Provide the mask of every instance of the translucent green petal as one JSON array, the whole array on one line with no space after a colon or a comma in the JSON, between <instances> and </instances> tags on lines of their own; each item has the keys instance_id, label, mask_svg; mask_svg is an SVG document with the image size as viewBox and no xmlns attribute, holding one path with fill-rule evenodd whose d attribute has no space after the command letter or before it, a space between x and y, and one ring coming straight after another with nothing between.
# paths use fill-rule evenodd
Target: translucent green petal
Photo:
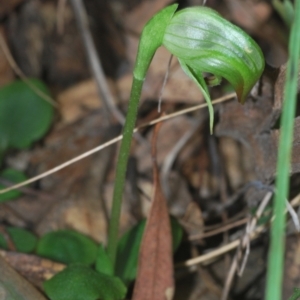
<instances>
[{"instance_id":1,"label":"translucent green petal","mask_svg":"<svg viewBox=\"0 0 300 300\"><path fill-rule=\"evenodd\" d=\"M212 134L213 129L214 117L214 112L208 88L203 76L202 72L197 69L194 69L193 66L187 65L181 60L179 59L180 64L185 73L195 82L200 89L207 103L209 112L210 124L210 130Z\"/></svg>"},{"instance_id":2,"label":"translucent green petal","mask_svg":"<svg viewBox=\"0 0 300 300\"><path fill-rule=\"evenodd\" d=\"M255 41L239 28L222 18L217 12L205 7L193 7L176 12L165 30L163 45L174 55L196 72L208 72L223 77L231 83L236 91L239 101L243 103L248 93L261 75L264 68L264 59L261 51Z\"/></svg>"}]
</instances>

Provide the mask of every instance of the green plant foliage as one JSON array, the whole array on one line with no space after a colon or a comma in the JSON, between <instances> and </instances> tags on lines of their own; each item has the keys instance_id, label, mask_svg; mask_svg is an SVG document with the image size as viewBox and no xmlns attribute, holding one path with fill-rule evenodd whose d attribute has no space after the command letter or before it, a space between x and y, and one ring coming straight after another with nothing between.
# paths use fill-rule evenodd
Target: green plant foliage
<instances>
[{"instance_id":1,"label":"green plant foliage","mask_svg":"<svg viewBox=\"0 0 300 300\"><path fill-rule=\"evenodd\" d=\"M5 238L1 233L0 235L0 248L5 249L9 248L8 247L7 242Z\"/></svg>"},{"instance_id":2,"label":"green plant foliage","mask_svg":"<svg viewBox=\"0 0 300 300\"><path fill-rule=\"evenodd\" d=\"M271 241L269 250L267 274L266 300L280 300L282 293L282 283L284 267L285 238L286 232L286 218L285 213L286 205L286 201L289 197L291 156L293 148L293 141L296 111L297 111L298 76L300 60L300 40L299 36L300 20L300 0L295 0L295 11L289 39L289 58L287 64L286 75L283 95L283 107L280 122L280 131L276 172L276 183L273 213L274 219L271 225Z\"/></svg>"},{"instance_id":3,"label":"green plant foliage","mask_svg":"<svg viewBox=\"0 0 300 300\"><path fill-rule=\"evenodd\" d=\"M9 227L8 226L7 231L11 238L15 246L17 251L25 253L29 253L33 252L36 246L37 242L37 237L34 235L29 231L21 228L15 227Z\"/></svg>"},{"instance_id":4,"label":"green plant foliage","mask_svg":"<svg viewBox=\"0 0 300 300\"><path fill-rule=\"evenodd\" d=\"M173 250L175 253L178 248L182 240L183 232L183 230L181 226L175 217L170 217L171 227L172 234Z\"/></svg>"},{"instance_id":5,"label":"green plant foliage","mask_svg":"<svg viewBox=\"0 0 300 300\"><path fill-rule=\"evenodd\" d=\"M37 237L34 235L29 231L21 228L15 227L7 227L6 230L12 241L17 251L24 253L32 253L34 250L36 246L37 242ZM8 249L8 245L6 240L4 236L0 233L0 248L7 249Z\"/></svg>"},{"instance_id":6,"label":"green plant foliage","mask_svg":"<svg viewBox=\"0 0 300 300\"><path fill-rule=\"evenodd\" d=\"M44 257L60 262L67 264L74 263L82 263L87 265L91 265L95 262L97 255L97 244L93 240L86 236L82 234L75 231L69 230L61 230L57 231L48 233L41 238L38 243L37 248L37 254Z\"/></svg>"},{"instance_id":7,"label":"green plant foliage","mask_svg":"<svg viewBox=\"0 0 300 300\"><path fill-rule=\"evenodd\" d=\"M101 244L100 243L98 250L96 261L95 269L99 272L108 275L113 275L114 273L113 266L111 261L107 254L107 253L103 245ZM126 258L123 259L126 260Z\"/></svg>"},{"instance_id":8,"label":"green plant foliage","mask_svg":"<svg viewBox=\"0 0 300 300\"><path fill-rule=\"evenodd\" d=\"M274 7L278 13L282 18L288 27L291 27L294 17L294 8L293 3L289 0L282 0L284 1L278 0L273 0L272 3Z\"/></svg>"},{"instance_id":9,"label":"green plant foliage","mask_svg":"<svg viewBox=\"0 0 300 300\"><path fill-rule=\"evenodd\" d=\"M53 107L38 95L22 81L16 81L0 89L0 151L2 153L9 148L14 148L21 149L29 147L31 143L41 138L48 130L53 117ZM31 84L43 92L49 94L47 87L40 81L36 79L30 79Z\"/></svg>"},{"instance_id":10,"label":"green plant foliage","mask_svg":"<svg viewBox=\"0 0 300 300\"><path fill-rule=\"evenodd\" d=\"M146 220L142 220L136 225L126 233L122 236L118 244L118 245L115 274L123 280L126 285L128 284L136 278L138 261L139 251L142 238L146 223ZM172 236L173 240L173 251L175 252L181 242L183 233L182 228L178 222L175 218L171 217L170 219L171 223Z\"/></svg>"},{"instance_id":11,"label":"green plant foliage","mask_svg":"<svg viewBox=\"0 0 300 300\"><path fill-rule=\"evenodd\" d=\"M15 184L26 180L27 178L23 173L19 171L14 169L9 168L7 169L6 169L0 173L0 178L1 178ZM18 190L13 190L3 194L0 194L0 202L4 202L12 200L19 197L21 194L22 193ZM6 186L2 184L0 184L0 189L2 189L6 188Z\"/></svg>"},{"instance_id":12,"label":"green plant foliage","mask_svg":"<svg viewBox=\"0 0 300 300\"><path fill-rule=\"evenodd\" d=\"M126 292L126 288L119 278L99 273L84 265L75 264L68 267L44 283L44 288L46 293L51 300L120 300L125 298Z\"/></svg>"},{"instance_id":13,"label":"green plant foliage","mask_svg":"<svg viewBox=\"0 0 300 300\"><path fill-rule=\"evenodd\" d=\"M137 272L138 256L141 242L146 222L146 220L143 220L137 224L126 233L122 236L118 244L116 261L115 270L115 275L121 278L126 285L135 279Z\"/></svg>"},{"instance_id":14,"label":"green plant foliage","mask_svg":"<svg viewBox=\"0 0 300 300\"><path fill-rule=\"evenodd\" d=\"M294 288L293 295L287 300L298 300L296 299L300 298L300 289L298 288Z\"/></svg>"}]
</instances>

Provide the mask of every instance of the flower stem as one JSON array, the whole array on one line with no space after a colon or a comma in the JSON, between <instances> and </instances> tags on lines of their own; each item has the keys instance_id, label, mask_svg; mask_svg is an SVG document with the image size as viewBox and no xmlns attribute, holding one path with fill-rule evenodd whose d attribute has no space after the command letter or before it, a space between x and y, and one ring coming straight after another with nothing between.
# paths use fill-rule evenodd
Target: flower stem
<instances>
[{"instance_id":1,"label":"flower stem","mask_svg":"<svg viewBox=\"0 0 300 300\"><path fill-rule=\"evenodd\" d=\"M128 159L130 151L131 142L134 128L136 122L138 106L141 92L144 80L137 79L136 77L133 77L133 81L127 114L125 123L123 131L123 137L120 148L119 153L116 170L115 185L114 189L113 200L110 223L109 225L108 242L107 251L110 258L114 267L115 264L118 240L119 222L121 210L122 197L126 173Z\"/></svg>"},{"instance_id":2,"label":"flower stem","mask_svg":"<svg viewBox=\"0 0 300 300\"><path fill-rule=\"evenodd\" d=\"M300 0L295 0L295 15L289 40L289 59L287 64L286 77L284 91L283 112L282 110L280 133L277 164L276 187L276 192L274 202L274 211L275 219L271 226L271 242L269 252L267 276L266 300L282 300L282 284L284 261L285 239L285 204L289 191L289 178L291 157L293 138L295 114L296 110L299 63L300 49L300 38L299 34L300 22Z\"/></svg>"}]
</instances>

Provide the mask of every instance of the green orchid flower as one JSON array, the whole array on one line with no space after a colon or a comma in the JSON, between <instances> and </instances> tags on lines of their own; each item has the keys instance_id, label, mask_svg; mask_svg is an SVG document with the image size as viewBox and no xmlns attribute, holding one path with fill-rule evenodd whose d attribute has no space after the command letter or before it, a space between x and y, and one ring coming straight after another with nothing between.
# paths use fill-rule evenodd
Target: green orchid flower
<instances>
[{"instance_id":1,"label":"green orchid flower","mask_svg":"<svg viewBox=\"0 0 300 300\"><path fill-rule=\"evenodd\" d=\"M233 86L241 103L244 103L246 97L261 75L264 68L264 59L261 50L254 40L239 28L223 18L215 11L206 7L192 7L176 12L177 5L175 4L164 9L151 19L146 25L142 33L134 74L140 79L145 75L153 56L158 47L165 46L173 55L177 57L183 70L198 86L202 92L207 102L210 115L210 126L212 131L213 121L213 109L207 85L202 74L205 72L215 75L217 79L224 78ZM216 80L218 84L220 80Z\"/></svg>"},{"instance_id":2,"label":"green orchid flower","mask_svg":"<svg viewBox=\"0 0 300 300\"><path fill-rule=\"evenodd\" d=\"M133 80L129 104L117 166L111 218L108 241L108 253L114 265L115 261L120 214L123 189L131 140L136 119L139 100L144 80L151 61L157 49L161 46L165 46L171 54L177 57L184 71L198 86L202 92L207 102L210 116L210 128L212 132L214 114L208 89L203 73L211 73L214 77L213 83L219 83L221 78L225 78L234 88L241 103L245 101L247 95L261 75L264 68L264 60L261 50L254 40L239 28L222 18L217 12L205 7L192 7L176 12L178 5L174 4L157 13L145 26L141 35L138 52L133 74Z\"/></svg>"}]
</instances>

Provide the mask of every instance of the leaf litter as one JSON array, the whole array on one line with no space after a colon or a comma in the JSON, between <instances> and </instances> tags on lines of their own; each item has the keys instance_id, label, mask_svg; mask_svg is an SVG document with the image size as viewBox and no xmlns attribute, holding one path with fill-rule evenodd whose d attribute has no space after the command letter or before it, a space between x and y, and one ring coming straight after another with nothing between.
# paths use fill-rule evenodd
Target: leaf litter
<instances>
[{"instance_id":1,"label":"leaf litter","mask_svg":"<svg viewBox=\"0 0 300 300\"><path fill-rule=\"evenodd\" d=\"M272 187L275 171L278 137L280 133L277 122L281 112L282 90L286 49L287 32L267 1L212 1L205 4L218 10L228 18L249 31L263 47L267 62L282 67L273 69L273 75L266 74L243 106L231 101L219 105L215 108L218 120L216 128L217 152L210 148L206 120L176 156L167 176L173 195L177 188L186 191L179 196L177 211L179 220L185 223L190 207L196 212L186 228L187 236L175 257L175 262L182 262L197 254L190 253L191 245L196 246L200 255L223 249L223 235L213 233L226 231L231 241L240 238L243 232L239 226L262 198L267 189ZM68 5L65 11L65 31L60 37L55 33L53 24L56 14L56 1L28 3L18 0L5 3L5 10L1 10L6 22L1 24L1 32L5 33L8 45L17 63L26 75L43 76L53 93L53 99L59 99L61 118L56 122L47 138L32 149L23 151L19 155L10 152L6 163L20 160L30 178L114 137L120 129L106 127L100 122L102 109L94 82L89 73L80 37L76 29L74 16ZM18 200L1 205L0 216L1 224L29 228L39 235L57 229L75 229L85 233L97 240L106 241L106 228L104 208L110 204L114 165L114 149L108 148L105 155L88 159L51 176L30 187L36 194L25 194ZM115 61L123 62L117 77L107 79L120 107L125 111L130 87L132 64L137 45L137 35L145 22L152 14L171 1L125 1L114 0L109 8L103 5L101 10L95 8L96 3L89 3L89 10L93 24L94 37L101 49L106 71L110 74L116 73L116 69L106 70ZM121 232L125 231L151 211L147 198L152 188L150 154L147 148L134 144L132 154L137 161L136 182L129 182L139 190L137 200L143 203L144 209L137 214L133 214L127 199L133 196L126 191L122 220ZM262 299L263 280L266 242L264 238L260 238L252 245L248 264L242 278L237 278L229 297L233 299ZM162 110L169 114L186 108L186 103L195 104L202 99L193 83L179 72L178 63L173 59L170 71L170 77L165 89ZM162 48L154 59L143 93L139 125L156 116L157 98L169 57ZM219 299L210 285L203 284L205 274L195 273L193 265L189 268L175 269L176 287L175 299ZM6 257L8 262L21 272L23 266L28 268L21 273L40 289L42 279L37 275L45 273L53 275L62 268L35 256L3 251L1 255ZM300 286L299 275L296 269L299 246L296 235L287 238L287 265L286 269L284 299L290 296L293 287ZM177 132L170 124L158 143L158 166L162 163L176 142L191 127L183 125ZM293 196L299 192L299 152L300 122L297 116L295 123L294 149L291 170L293 177L291 190ZM224 259L216 261L212 256L203 268L211 274L213 284L222 289L228 268ZM0 70L0 85L14 80L13 71L0 51L3 66ZM218 168L221 163L225 176L228 204L219 202L220 194ZM225 94L226 84L211 90L214 99ZM200 117L194 111L182 117L183 124ZM110 29L110 38L104 37L101 32L101 19ZM149 141L151 129L142 129L141 134ZM41 49L30 38L30 33L36 31L35 41L41 41ZM222 222L221 215L224 210L228 213L228 221ZM117 26L114 18L106 19L105 12L110 16L119 16ZM183 1L188 5L199 5L199 1ZM173 197L168 200L169 211L175 211L172 207ZM200 238L189 242L189 237L198 234ZM188 200L189 206L179 201L181 197ZM111 46L110 51L102 51L107 45ZM118 31L121 22L125 31ZM104 199L104 205L99 203L99 199ZM25 18L34 14L37 18ZM103 137L102 132L111 132ZM294 232L292 224L289 231ZM247 18L242 17L246 11ZM103 18L98 17L103 12Z\"/></svg>"}]
</instances>

